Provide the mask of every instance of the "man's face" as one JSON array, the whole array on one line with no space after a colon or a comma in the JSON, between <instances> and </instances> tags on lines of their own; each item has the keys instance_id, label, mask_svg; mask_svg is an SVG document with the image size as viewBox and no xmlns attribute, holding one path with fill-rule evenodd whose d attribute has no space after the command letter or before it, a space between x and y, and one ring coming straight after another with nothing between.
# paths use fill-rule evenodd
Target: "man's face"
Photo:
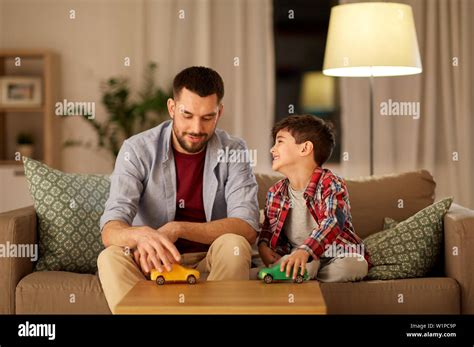
<instances>
[{"instance_id":1,"label":"man's face","mask_svg":"<svg viewBox=\"0 0 474 347\"><path fill-rule=\"evenodd\" d=\"M197 153L203 150L207 143L214 133L219 118L222 114L223 110L223 106L218 103L216 93L205 97L201 97L185 88L183 88L176 100L168 99L168 110L170 115L173 120L173 144L176 150L180 152L191 154Z\"/></svg>"},{"instance_id":2,"label":"man's face","mask_svg":"<svg viewBox=\"0 0 474 347\"><path fill-rule=\"evenodd\" d=\"M275 143L270 151L272 155L273 159L272 164L272 169L279 172L283 174L290 168L300 159L301 155L301 148L302 144L296 144L295 138L287 131L283 129L278 132L275 139Z\"/></svg>"}]
</instances>

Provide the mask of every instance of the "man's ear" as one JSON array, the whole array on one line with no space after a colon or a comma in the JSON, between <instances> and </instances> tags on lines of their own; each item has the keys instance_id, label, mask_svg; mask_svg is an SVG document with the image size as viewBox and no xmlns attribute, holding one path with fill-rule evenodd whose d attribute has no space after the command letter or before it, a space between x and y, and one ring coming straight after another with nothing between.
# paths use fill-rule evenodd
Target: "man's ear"
<instances>
[{"instance_id":1,"label":"man's ear","mask_svg":"<svg viewBox=\"0 0 474 347\"><path fill-rule=\"evenodd\" d=\"M221 115L222 116L224 112L224 105L221 103L219 106L218 113L218 117L216 118L220 119Z\"/></svg>"},{"instance_id":2,"label":"man's ear","mask_svg":"<svg viewBox=\"0 0 474 347\"><path fill-rule=\"evenodd\" d=\"M172 98L168 98L167 102L167 106L170 117L171 118L173 119L175 114L175 110L176 104L174 100Z\"/></svg>"}]
</instances>

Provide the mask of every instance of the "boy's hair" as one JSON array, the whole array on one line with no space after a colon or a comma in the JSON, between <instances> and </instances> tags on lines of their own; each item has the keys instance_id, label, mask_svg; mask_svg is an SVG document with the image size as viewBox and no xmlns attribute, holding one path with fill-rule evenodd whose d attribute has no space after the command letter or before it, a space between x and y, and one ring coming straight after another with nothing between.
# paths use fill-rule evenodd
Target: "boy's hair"
<instances>
[{"instance_id":1,"label":"boy's hair","mask_svg":"<svg viewBox=\"0 0 474 347\"><path fill-rule=\"evenodd\" d=\"M218 103L220 103L224 95L224 84L220 75L212 69L200 66L193 66L183 70L176 75L173 82L173 97L177 98L183 88L185 88L197 94L201 97L205 97L213 94L217 94Z\"/></svg>"},{"instance_id":2,"label":"boy's hair","mask_svg":"<svg viewBox=\"0 0 474 347\"><path fill-rule=\"evenodd\" d=\"M289 116L280 121L273 127L272 132L273 140L275 141L277 134L280 130L286 130L294 137L297 144L300 144L306 141L310 141L313 145L313 151L314 159L317 165L322 166L330 157L335 146L335 132L333 124L318 117L310 115L292 115L294 116Z\"/></svg>"}]
</instances>

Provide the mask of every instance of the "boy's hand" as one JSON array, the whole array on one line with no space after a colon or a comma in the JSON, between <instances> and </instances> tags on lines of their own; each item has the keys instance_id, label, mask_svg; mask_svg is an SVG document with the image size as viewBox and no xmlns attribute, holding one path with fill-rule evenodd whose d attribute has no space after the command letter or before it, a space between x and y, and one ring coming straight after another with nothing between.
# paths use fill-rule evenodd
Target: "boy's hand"
<instances>
[{"instance_id":1,"label":"boy's hand","mask_svg":"<svg viewBox=\"0 0 474 347\"><path fill-rule=\"evenodd\" d=\"M284 272L286 266L286 277L290 277L291 270L293 270L293 280L295 280L298 273L298 269L301 268L300 275L304 276L306 264L309 258L309 254L306 250L300 249L293 253L281 262L280 269L281 272Z\"/></svg>"},{"instance_id":2,"label":"boy's hand","mask_svg":"<svg viewBox=\"0 0 474 347\"><path fill-rule=\"evenodd\" d=\"M281 257L279 254L272 250L269 246L264 243L261 243L258 248L260 256L261 256L262 260L267 267L279 260Z\"/></svg>"}]
</instances>

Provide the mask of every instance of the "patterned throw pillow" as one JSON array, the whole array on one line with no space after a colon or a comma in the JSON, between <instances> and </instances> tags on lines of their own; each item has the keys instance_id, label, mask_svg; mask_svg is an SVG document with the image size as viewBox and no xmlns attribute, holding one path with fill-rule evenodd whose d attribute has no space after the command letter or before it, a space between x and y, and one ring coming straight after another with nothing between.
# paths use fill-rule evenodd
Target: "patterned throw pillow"
<instances>
[{"instance_id":1,"label":"patterned throw pillow","mask_svg":"<svg viewBox=\"0 0 474 347\"><path fill-rule=\"evenodd\" d=\"M385 217L384 219L384 223L383 230L391 229L395 227L398 223L397 221L389 217Z\"/></svg>"},{"instance_id":2,"label":"patterned throw pillow","mask_svg":"<svg viewBox=\"0 0 474 347\"><path fill-rule=\"evenodd\" d=\"M368 275L368 279L378 279L382 280L419 277L426 276L434 267L441 251L443 236L443 217L450 207L453 200L452 198L446 198L425 208L414 215L390 228L369 236L364 241L371 258L373 266L369 271Z\"/></svg>"},{"instance_id":3,"label":"patterned throw pillow","mask_svg":"<svg viewBox=\"0 0 474 347\"><path fill-rule=\"evenodd\" d=\"M108 177L101 175L69 174L50 168L46 165L32 159L24 157L23 161L30 192L34 201L34 205L38 219L40 256L35 269L37 271L66 271L84 273L95 273L97 269L97 258L103 247L99 225L99 220L104 210L105 203L108 197L110 183Z\"/></svg>"}]
</instances>

